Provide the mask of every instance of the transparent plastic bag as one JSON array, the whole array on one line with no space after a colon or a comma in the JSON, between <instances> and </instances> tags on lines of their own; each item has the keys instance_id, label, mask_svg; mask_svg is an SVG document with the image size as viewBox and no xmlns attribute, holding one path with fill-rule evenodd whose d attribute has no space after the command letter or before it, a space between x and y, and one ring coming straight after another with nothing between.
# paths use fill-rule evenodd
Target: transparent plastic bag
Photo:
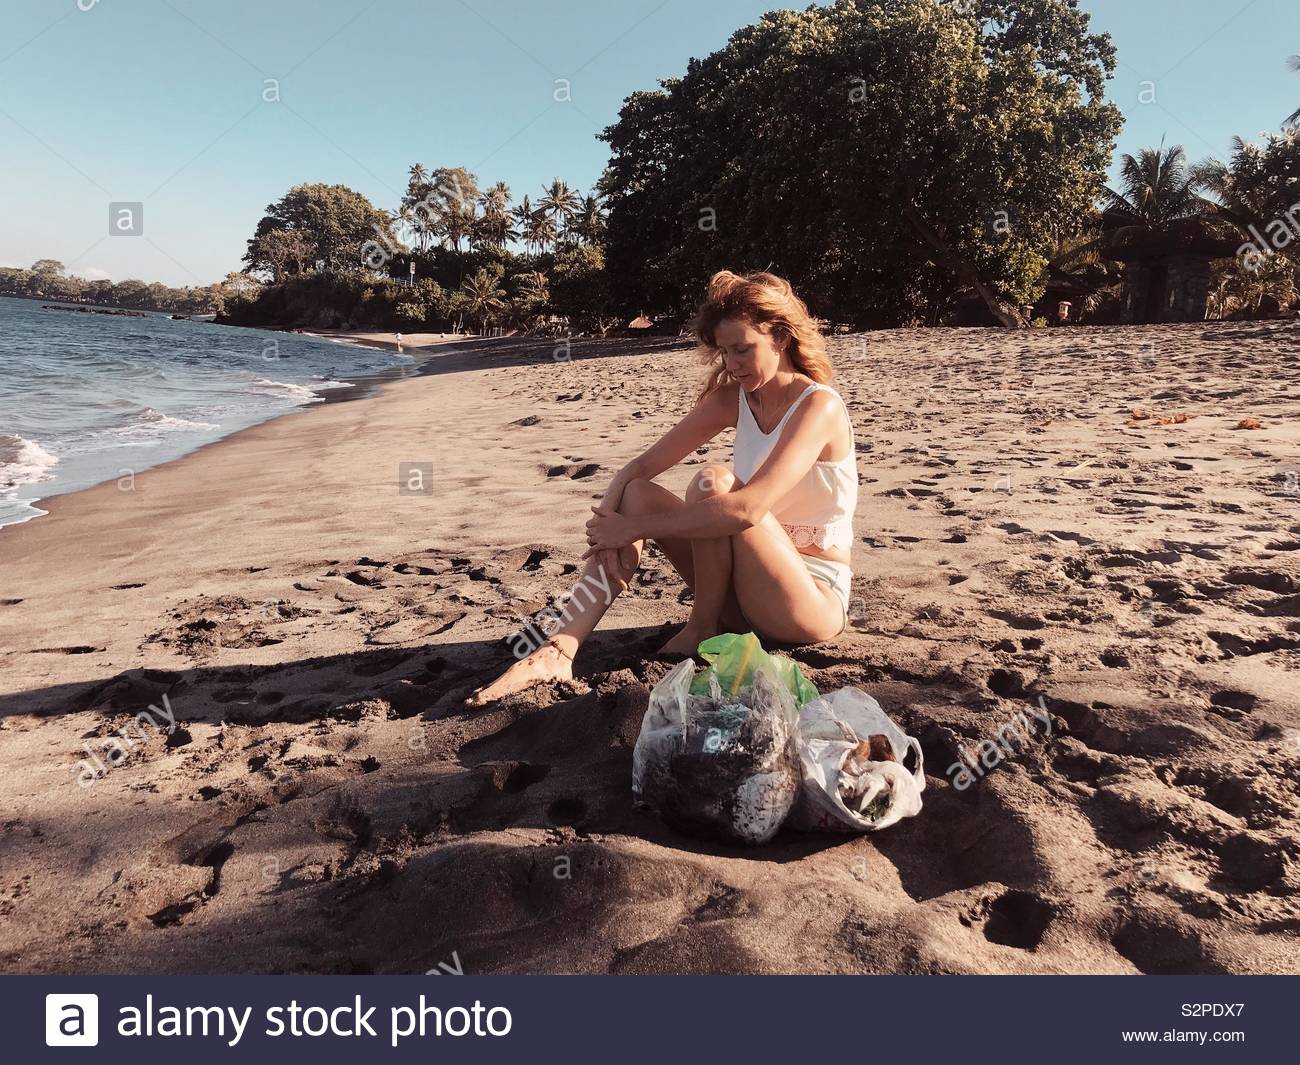
<instances>
[{"instance_id":1,"label":"transparent plastic bag","mask_svg":"<svg viewBox=\"0 0 1300 1065\"><path fill-rule=\"evenodd\" d=\"M798 797L801 775L798 741L798 711L791 687L760 648L761 659L753 655L743 673L730 675L726 691L712 666L696 678L690 660L678 664L653 690L633 754L633 793L636 800L657 810L666 823L685 832L749 844L764 844L776 834Z\"/></svg>"},{"instance_id":2,"label":"transparent plastic bag","mask_svg":"<svg viewBox=\"0 0 1300 1065\"><path fill-rule=\"evenodd\" d=\"M791 691L797 708L818 697L818 691L807 679L795 661L783 655L766 652L755 634L751 632L743 634L722 634L701 642L698 646L698 653L711 667L702 671L692 681L690 691L696 694L710 694L712 685L716 683L724 693L734 694L760 664L768 665Z\"/></svg>"},{"instance_id":3,"label":"transparent plastic bag","mask_svg":"<svg viewBox=\"0 0 1300 1065\"><path fill-rule=\"evenodd\" d=\"M920 812L925 781L922 752L918 741L896 726L873 697L852 686L821 696L802 707L799 720L802 784L797 804L790 818L791 827L807 831L877 831ZM914 769L906 768L909 759L914 761Z\"/></svg>"}]
</instances>

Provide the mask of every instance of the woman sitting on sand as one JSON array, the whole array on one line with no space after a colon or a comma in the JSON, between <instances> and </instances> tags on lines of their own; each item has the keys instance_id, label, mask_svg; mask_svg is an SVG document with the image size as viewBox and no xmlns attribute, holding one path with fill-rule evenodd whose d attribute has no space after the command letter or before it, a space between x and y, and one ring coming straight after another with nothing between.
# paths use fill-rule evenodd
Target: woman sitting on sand
<instances>
[{"instance_id":1,"label":"woman sitting on sand","mask_svg":"<svg viewBox=\"0 0 1300 1065\"><path fill-rule=\"evenodd\" d=\"M806 644L830 640L847 626L853 517L858 490L852 425L840 395L825 384L833 374L823 338L806 307L785 280L764 272L742 277L725 270L714 275L692 328L711 370L699 400L683 420L617 473L587 524L589 561L578 583L607 591L603 596L575 595L566 605L564 622L543 645L469 699L479 705L545 680L571 680L573 656L638 568L645 540L654 541L694 593L688 623L662 648L667 653L693 654L699 642L723 631L754 631L769 643ZM683 499L653 481L727 428L736 428L733 469L708 464L694 476Z\"/></svg>"}]
</instances>

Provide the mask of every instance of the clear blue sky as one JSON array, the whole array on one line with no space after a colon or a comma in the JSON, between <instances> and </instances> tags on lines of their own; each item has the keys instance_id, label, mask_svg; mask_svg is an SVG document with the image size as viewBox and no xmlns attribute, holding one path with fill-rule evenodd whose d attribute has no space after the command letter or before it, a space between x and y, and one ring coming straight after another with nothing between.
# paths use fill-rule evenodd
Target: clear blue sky
<instances>
[{"instance_id":1,"label":"clear blue sky","mask_svg":"<svg viewBox=\"0 0 1300 1065\"><path fill-rule=\"evenodd\" d=\"M625 95L683 71L688 58L714 51L737 28L777 5L761 0L572 0L551 4L519 0L79 0L0 0L0 195L4 204L0 264L26 266L39 257L60 258L81 275L205 284L238 267L245 243L266 205L295 183L313 181L348 184L385 209L395 206L411 163L467 166L486 184L504 179L518 197L558 175L586 192L602 169L607 150L593 135L613 120ZM1184 145L1192 159L1227 153L1231 136L1275 129L1300 103L1300 75L1286 69L1286 56L1300 52L1295 0L1081 0L1095 27L1113 34L1121 63L1109 92L1128 118L1118 149L1127 152L1166 139ZM144 202L144 238L107 237L110 200ZM555 101L555 78L570 78L572 101ZM266 78L279 79L280 103L262 101ZM1157 103L1139 103L1141 81L1155 81Z\"/></svg>"}]
</instances>

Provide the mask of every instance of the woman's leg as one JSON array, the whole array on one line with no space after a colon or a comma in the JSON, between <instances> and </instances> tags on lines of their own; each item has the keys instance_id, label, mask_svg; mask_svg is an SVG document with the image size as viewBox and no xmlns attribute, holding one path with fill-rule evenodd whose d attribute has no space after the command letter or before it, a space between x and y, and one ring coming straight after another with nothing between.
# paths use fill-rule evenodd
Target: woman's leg
<instances>
[{"instance_id":1,"label":"woman's leg","mask_svg":"<svg viewBox=\"0 0 1300 1065\"><path fill-rule=\"evenodd\" d=\"M662 647L662 651L692 655L700 642L719 633L724 615L731 624L739 615L732 587L732 546L730 536L688 541L692 556L692 579L687 579L693 590L693 602L690 616L684 627ZM727 467L709 465L700 470L691 481L686 494L687 504L731 491L738 481Z\"/></svg>"},{"instance_id":2,"label":"woman's leg","mask_svg":"<svg viewBox=\"0 0 1300 1065\"><path fill-rule=\"evenodd\" d=\"M638 569L645 542L639 540L618 552L618 565L612 565L612 555L601 554L589 559L561 613L560 622L546 642L512 665L492 683L474 692L467 701L469 705L483 705L541 681L572 679L572 658ZM648 480L638 479L627 484L619 510L625 514L662 513L685 505L681 499L666 489ZM665 540L658 545L689 585L692 578L692 557L690 541Z\"/></svg>"},{"instance_id":3,"label":"woman's leg","mask_svg":"<svg viewBox=\"0 0 1300 1065\"><path fill-rule=\"evenodd\" d=\"M770 513L756 525L731 537L733 587L740 607L758 633L772 641L795 644L816 643L833 638L843 629L844 609L839 598L829 587L813 578L789 536Z\"/></svg>"}]
</instances>

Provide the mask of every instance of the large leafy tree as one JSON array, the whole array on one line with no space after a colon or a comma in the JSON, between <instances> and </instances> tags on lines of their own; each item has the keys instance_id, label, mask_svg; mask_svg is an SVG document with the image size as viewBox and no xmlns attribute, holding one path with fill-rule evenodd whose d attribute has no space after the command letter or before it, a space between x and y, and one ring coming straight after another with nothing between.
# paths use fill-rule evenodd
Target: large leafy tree
<instances>
[{"instance_id":1,"label":"large leafy tree","mask_svg":"<svg viewBox=\"0 0 1300 1065\"><path fill-rule=\"evenodd\" d=\"M250 250L257 261L270 269L273 281L278 283L286 273L296 274L305 272L314 261L314 250L308 238L303 232L280 229L272 229L255 237Z\"/></svg>"},{"instance_id":2,"label":"large leafy tree","mask_svg":"<svg viewBox=\"0 0 1300 1065\"><path fill-rule=\"evenodd\" d=\"M374 206L365 196L343 185L306 184L293 187L279 200L268 206L251 239L243 260L250 271L276 274L277 267L270 255L272 247L279 248L285 237L268 242L268 235L277 231L300 236L307 263L323 262L325 269L331 271L356 268L363 263L363 246L372 241L394 248L398 246L387 214Z\"/></svg>"},{"instance_id":3,"label":"large leafy tree","mask_svg":"<svg viewBox=\"0 0 1300 1065\"><path fill-rule=\"evenodd\" d=\"M1084 222L1098 196L1121 118L1102 93L1115 61L1109 37L1089 33L1089 18L1069 0L842 0L832 6L775 12L736 32L722 50L688 64L686 75L627 98L617 122L603 133L612 155L601 185L608 207L609 271L627 307L685 310L715 268L771 269L789 276L821 313L863 322L895 322L915 316L962 285L978 291L1004 323L1021 324L1014 307L1040 292L1048 252Z\"/></svg>"},{"instance_id":4,"label":"large leafy tree","mask_svg":"<svg viewBox=\"0 0 1300 1065\"><path fill-rule=\"evenodd\" d=\"M605 257L601 248L590 245L576 245L563 249L557 254L551 274L551 304L556 312L569 318L571 326L576 329L597 331L603 334L614 320L611 308L610 290L605 269Z\"/></svg>"}]
</instances>

